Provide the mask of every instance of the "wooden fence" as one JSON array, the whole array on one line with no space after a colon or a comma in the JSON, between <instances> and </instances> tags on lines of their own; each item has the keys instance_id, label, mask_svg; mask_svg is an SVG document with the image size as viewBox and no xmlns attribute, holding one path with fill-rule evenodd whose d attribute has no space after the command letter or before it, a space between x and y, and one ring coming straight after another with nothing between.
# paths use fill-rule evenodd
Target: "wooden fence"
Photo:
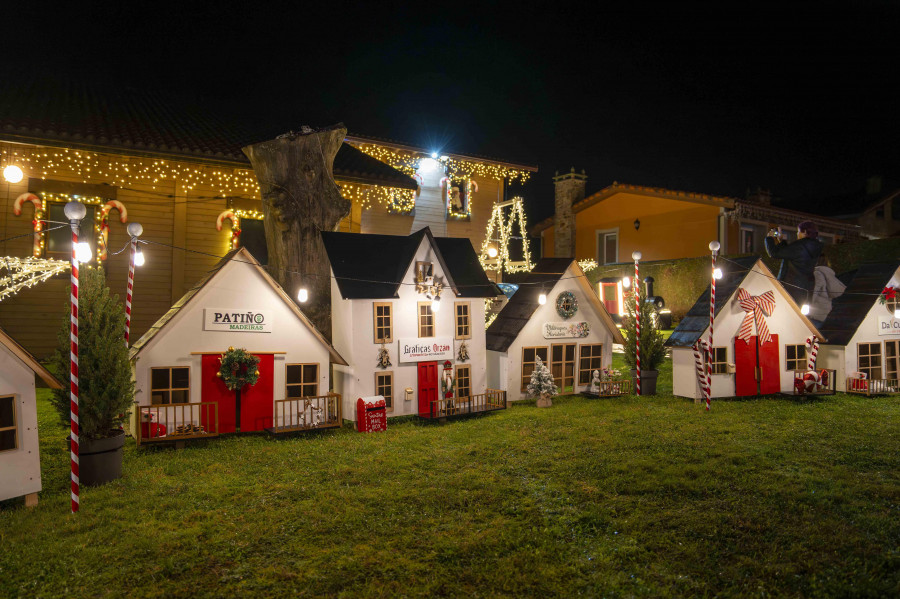
<instances>
[{"instance_id":1,"label":"wooden fence","mask_svg":"<svg viewBox=\"0 0 900 599\"><path fill-rule=\"evenodd\" d=\"M846 381L846 393L860 394L868 396L875 395L884 395L900 393L900 384L897 379L861 379L848 377Z\"/></svg>"},{"instance_id":2,"label":"wooden fence","mask_svg":"<svg viewBox=\"0 0 900 599\"><path fill-rule=\"evenodd\" d=\"M325 395L309 397L275 400L275 417L272 432L281 433L317 429L341 427L342 423L341 402L341 394L330 393Z\"/></svg>"},{"instance_id":3,"label":"wooden fence","mask_svg":"<svg viewBox=\"0 0 900 599\"><path fill-rule=\"evenodd\" d=\"M137 446L147 442L176 441L215 436L219 435L218 406L217 402L202 402L198 403L163 404L138 407L136 432L135 436Z\"/></svg>"},{"instance_id":4,"label":"wooden fence","mask_svg":"<svg viewBox=\"0 0 900 599\"><path fill-rule=\"evenodd\" d=\"M455 397L432 400L430 414L419 414L426 418L439 418L454 417L498 410L506 408L506 392L501 390L487 389L485 393L462 398Z\"/></svg>"},{"instance_id":5,"label":"wooden fence","mask_svg":"<svg viewBox=\"0 0 900 599\"><path fill-rule=\"evenodd\" d=\"M630 394L632 393L633 383L633 379L600 381L599 386L598 396L603 397L612 397Z\"/></svg>"}]
</instances>

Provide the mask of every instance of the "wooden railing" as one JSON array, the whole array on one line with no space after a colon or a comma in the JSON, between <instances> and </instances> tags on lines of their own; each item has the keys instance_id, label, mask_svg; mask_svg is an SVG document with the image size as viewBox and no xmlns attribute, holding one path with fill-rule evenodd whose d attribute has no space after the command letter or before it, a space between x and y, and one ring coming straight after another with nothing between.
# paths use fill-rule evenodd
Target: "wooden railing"
<instances>
[{"instance_id":1,"label":"wooden railing","mask_svg":"<svg viewBox=\"0 0 900 599\"><path fill-rule=\"evenodd\" d=\"M848 377L846 381L846 392L851 393L869 396L874 395L883 395L900 393L900 382L896 379L863 379Z\"/></svg>"},{"instance_id":2,"label":"wooden railing","mask_svg":"<svg viewBox=\"0 0 900 599\"><path fill-rule=\"evenodd\" d=\"M598 395L601 397L612 397L624 395L632 393L633 383L633 379L626 379L622 380L599 381L599 386Z\"/></svg>"},{"instance_id":3,"label":"wooden railing","mask_svg":"<svg viewBox=\"0 0 900 599\"><path fill-rule=\"evenodd\" d=\"M804 379L813 371L794 371L794 395L831 395L835 394L836 382L836 370L824 369L816 369L815 374L818 378L814 382Z\"/></svg>"},{"instance_id":4,"label":"wooden railing","mask_svg":"<svg viewBox=\"0 0 900 599\"><path fill-rule=\"evenodd\" d=\"M219 430L218 413L218 404L214 402L202 402L198 403L163 404L138 407L136 434L136 444L165 441L181 441L189 439L216 436Z\"/></svg>"},{"instance_id":5,"label":"wooden railing","mask_svg":"<svg viewBox=\"0 0 900 599\"><path fill-rule=\"evenodd\" d=\"M424 416L428 418L439 418L459 416L498 410L506 408L506 391L487 388L486 393L460 398L455 397L433 400L431 404L431 413Z\"/></svg>"},{"instance_id":6,"label":"wooden railing","mask_svg":"<svg viewBox=\"0 0 900 599\"><path fill-rule=\"evenodd\" d=\"M279 433L316 429L340 427L342 423L341 402L341 394L330 393L325 395L309 397L275 400L275 418L272 432Z\"/></svg>"}]
</instances>

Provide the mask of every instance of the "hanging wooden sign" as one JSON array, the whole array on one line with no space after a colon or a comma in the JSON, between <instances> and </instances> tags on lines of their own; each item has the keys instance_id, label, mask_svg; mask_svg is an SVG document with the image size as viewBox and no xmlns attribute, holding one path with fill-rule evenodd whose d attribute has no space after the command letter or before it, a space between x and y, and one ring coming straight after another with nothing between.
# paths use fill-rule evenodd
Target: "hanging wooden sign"
<instances>
[{"instance_id":1,"label":"hanging wooden sign","mask_svg":"<svg viewBox=\"0 0 900 599\"><path fill-rule=\"evenodd\" d=\"M543 337L546 339L569 338L583 338L589 335L591 328L590 322L585 321L579 322L548 322L543 324Z\"/></svg>"}]
</instances>

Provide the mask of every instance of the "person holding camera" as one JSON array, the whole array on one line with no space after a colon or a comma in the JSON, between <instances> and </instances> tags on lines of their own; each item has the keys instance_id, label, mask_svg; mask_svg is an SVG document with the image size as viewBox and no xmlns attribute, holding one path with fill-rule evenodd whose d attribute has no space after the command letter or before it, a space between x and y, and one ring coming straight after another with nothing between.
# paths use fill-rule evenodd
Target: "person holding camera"
<instances>
[{"instance_id":1,"label":"person holding camera","mask_svg":"<svg viewBox=\"0 0 900 599\"><path fill-rule=\"evenodd\" d=\"M799 305L810 304L810 293L814 285L814 270L824 245L818 240L818 229L813 221L803 221L797 225L797 240L792 242L784 241L780 228L770 230L765 240L765 248L770 257L783 260L777 279L783 283L786 290Z\"/></svg>"}]
</instances>

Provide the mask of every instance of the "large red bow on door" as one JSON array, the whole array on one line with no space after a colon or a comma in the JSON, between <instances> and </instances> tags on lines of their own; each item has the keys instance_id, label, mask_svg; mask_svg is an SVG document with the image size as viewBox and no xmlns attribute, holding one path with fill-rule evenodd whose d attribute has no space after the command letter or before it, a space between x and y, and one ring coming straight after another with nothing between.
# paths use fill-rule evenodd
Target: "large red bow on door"
<instances>
[{"instance_id":1,"label":"large red bow on door","mask_svg":"<svg viewBox=\"0 0 900 599\"><path fill-rule=\"evenodd\" d=\"M761 343L770 342L771 336L765 318L773 313L775 306L775 300L773 291L768 291L758 296L753 296L743 288L739 288L737 300L745 315L738 332L738 337L748 343L752 335L752 323L755 319L757 333Z\"/></svg>"}]
</instances>

